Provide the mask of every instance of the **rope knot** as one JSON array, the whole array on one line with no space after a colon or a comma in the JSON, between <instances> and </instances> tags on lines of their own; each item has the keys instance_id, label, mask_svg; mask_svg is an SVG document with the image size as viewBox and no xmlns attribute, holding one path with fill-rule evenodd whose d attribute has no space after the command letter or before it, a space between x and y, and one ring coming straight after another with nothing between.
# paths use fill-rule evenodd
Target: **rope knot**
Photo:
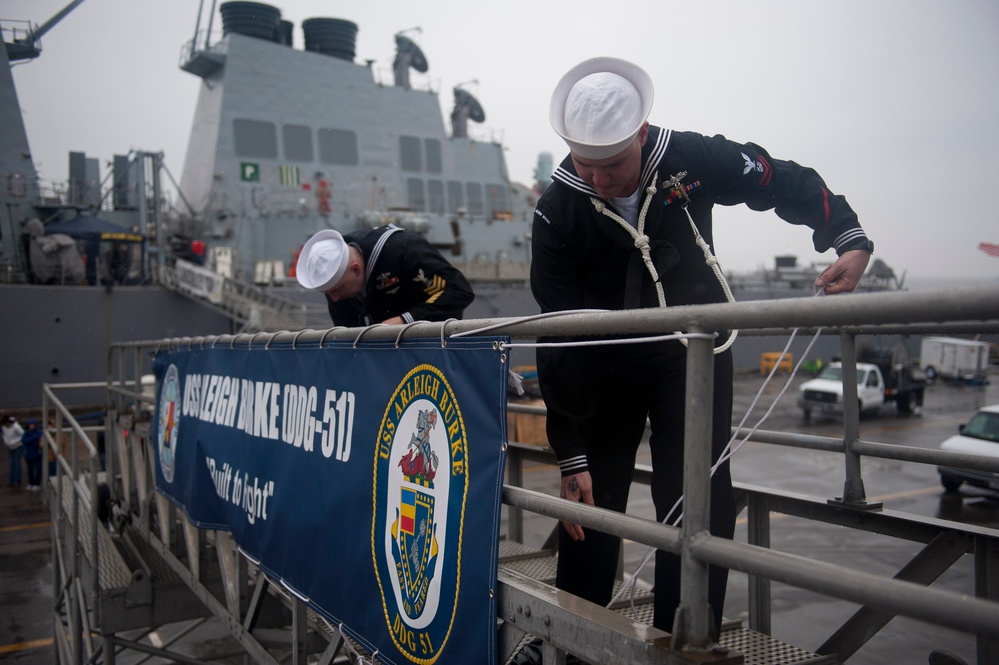
<instances>
[{"instance_id":1,"label":"rope knot","mask_svg":"<svg viewBox=\"0 0 999 665\"><path fill-rule=\"evenodd\" d=\"M605 208L605 204L601 201L596 199L592 199L595 209L598 213L602 213Z\"/></svg>"},{"instance_id":2,"label":"rope knot","mask_svg":"<svg viewBox=\"0 0 999 665\"><path fill-rule=\"evenodd\" d=\"M644 252L648 251L650 245L649 241L649 237L643 234L641 235L637 235L634 239L634 243L635 247Z\"/></svg>"}]
</instances>

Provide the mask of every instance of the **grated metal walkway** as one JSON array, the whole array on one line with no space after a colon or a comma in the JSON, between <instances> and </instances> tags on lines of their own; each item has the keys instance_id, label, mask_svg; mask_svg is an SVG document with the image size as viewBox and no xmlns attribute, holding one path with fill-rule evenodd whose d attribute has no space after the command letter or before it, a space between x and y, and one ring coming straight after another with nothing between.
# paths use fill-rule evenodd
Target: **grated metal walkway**
<instances>
[{"instance_id":1,"label":"grated metal walkway","mask_svg":"<svg viewBox=\"0 0 999 665\"><path fill-rule=\"evenodd\" d=\"M821 656L745 627L738 621L724 621L719 639L720 645L743 656L745 665L842 665L834 656ZM552 586L555 581L557 558L553 551L534 549L513 541L502 540L499 549L499 568L515 572ZM632 597L618 601L611 609L635 621L651 625L653 618L653 595L649 589L639 589ZM615 595L624 582L617 581L614 588ZM521 644L528 642L530 638L525 638Z\"/></svg>"}]
</instances>

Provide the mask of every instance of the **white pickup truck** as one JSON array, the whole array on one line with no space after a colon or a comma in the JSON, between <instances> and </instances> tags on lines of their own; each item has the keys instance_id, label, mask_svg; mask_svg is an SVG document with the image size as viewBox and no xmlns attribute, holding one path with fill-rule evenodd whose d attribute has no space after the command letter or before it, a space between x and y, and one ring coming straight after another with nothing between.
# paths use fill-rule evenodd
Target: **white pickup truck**
<instances>
[{"instance_id":1,"label":"white pickup truck","mask_svg":"<svg viewBox=\"0 0 999 665\"><path fill-rule=\"evenodd\" d=\"M895 402L900 413L909 413L922 407L925 382L921 372L915 374L908 368L900 368L886 377L879 364L859 362L855 365L857 369L857 389L860 412L875 411L888 402ZM798 404L807 419L814 410L824 413L841 413L843 409L843 370L841 362L833 362L826 366L816 378L800 385Z\"/></svg>"}]
</instances>

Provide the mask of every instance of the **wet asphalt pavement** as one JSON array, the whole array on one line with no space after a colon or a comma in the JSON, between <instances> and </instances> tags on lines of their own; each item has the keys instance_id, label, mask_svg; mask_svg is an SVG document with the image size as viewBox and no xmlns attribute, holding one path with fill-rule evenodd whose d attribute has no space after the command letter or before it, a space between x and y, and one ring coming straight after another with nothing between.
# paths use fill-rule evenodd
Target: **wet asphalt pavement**
<instances>
[{"instance_id":1,"label":"wet asphalt pavement","mask_svg":"<svg viewBox=\"0 0 999 665\"><path fill-rule=\"evenodd\" d=\"M55 650L53 646L52 569L50 518L48 506L43 503L42 492L27 492L24 483L19 487L7 486L9 463L5 449L0 463L3 485L0 489L0 660L12 661L22 665L47 665L55 662Z\"/></svg>"},{"instance_id":2,"label":"wet asphalt pavement","mask_svg":"<svg viewBox=\"0 0 999 665\"><path fill-rule=\"evenodd\" d=\"M958 493L945 493L935 466L864 457L861 467L868 502L883 502L885 509L999 529L999 496L964 485ZM999 403L999 374L993 372L990 384L977 386L938 381L927 389L921 416L900 416L892 405L860 420L861 440L931 449L953 434L982 406ZM920 545L826 524L807 523L797 518L773 515L771 548L884 576L893 576L920 550ZM733 480L832 499L843 495L844 463L841 455L750 443L732 459ZM970 663L977 662L974 636L909 619L897 617L847 662L853 665L926 663L930 652L936 649L948 650ZM855 605L822 597L813 593L774 584L773 635L812 651L859 608ZM794 403L797 390L790 390L763 428L822 436L842 437L841 418L814 415L807 421ZM969 554L936 581L933 586L970 594L974 593L973 559ZM725 616L739 618L746 617L746 575L731 574ZM745 520L740 518L735 538L745 540ZM753 382L747 380L746 390L738 395L741 403L752 390ZM735 406L736 419L746 410ZM765 397L777 393L768 386Z\"/></svg>"}]
</instances>

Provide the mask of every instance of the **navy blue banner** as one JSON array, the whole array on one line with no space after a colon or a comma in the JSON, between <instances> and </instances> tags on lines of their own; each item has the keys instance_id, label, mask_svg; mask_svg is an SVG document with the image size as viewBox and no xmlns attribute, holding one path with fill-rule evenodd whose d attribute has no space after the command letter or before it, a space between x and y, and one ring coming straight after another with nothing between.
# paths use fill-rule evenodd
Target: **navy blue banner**
<instances>
[{"instance_id":1,"label":"navy blue banner","mask_svg":"<svg viewBox=\"0 0 999 665\"><path fill-rule=\"evenodd\" d=\"M449 341L443 349L439 339L383 342L304 344L171 350L157 354L153 365L157 378L157 486L199 527L231 531L242 551L319 613L387 663L493 664L496 660L496 575L506 419L506 365L496 337Z\"/></svg>"}]
</instances>

